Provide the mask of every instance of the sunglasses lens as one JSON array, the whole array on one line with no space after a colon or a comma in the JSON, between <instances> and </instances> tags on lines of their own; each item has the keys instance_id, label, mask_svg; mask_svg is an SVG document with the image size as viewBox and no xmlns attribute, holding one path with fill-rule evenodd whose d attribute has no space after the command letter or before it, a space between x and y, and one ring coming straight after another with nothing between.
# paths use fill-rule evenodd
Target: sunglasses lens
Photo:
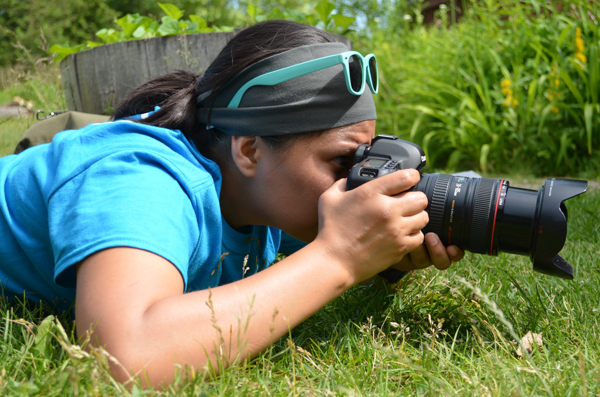
<instances>
[{"instance_id":1,"label":"sunglasses lens","mask_svg":"<svg viewBox=\"0 0 600 397\"><path fill-rule=\"evenodd\" d=\"M362 87L362 78L363 74L362 65L360 58L356 55L352 55L349 60L349 69L350 81L353 91L358 92Z\"/></svg>"},{"instance_id":2,"label":"sunglasses lens","mask_svg":"<svg viewBox=\"0 0 600 397\"><path fill-rule=\"evenodd\" d=\"M378 75L377 62L375 57L374 56L369 59L369 70L371 81L372 82L374 91L378 91Z\"/></svg>"}]
</instances>

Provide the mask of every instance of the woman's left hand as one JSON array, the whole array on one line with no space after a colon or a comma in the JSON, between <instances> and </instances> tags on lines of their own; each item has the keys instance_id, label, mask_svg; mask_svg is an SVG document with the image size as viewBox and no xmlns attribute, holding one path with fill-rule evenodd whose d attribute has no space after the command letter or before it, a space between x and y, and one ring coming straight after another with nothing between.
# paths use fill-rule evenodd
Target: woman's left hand
<instances>
[{"instance_id":1,"label":"woman's left hand","mask_svg":"<svg viewBox=\"0 0 600 397\"><path fill-rule=\"evenodd\" d=\"M436 234L430 232L425 235L425 245L421 245L407 255L398 263L390 267L395 269L405 271L421 269L434 265L438 270L444 270L450 267L452 263L461 260L464 256L464 251L456 246L452 245L445 247Z\"/></svg>"}]
</instances>

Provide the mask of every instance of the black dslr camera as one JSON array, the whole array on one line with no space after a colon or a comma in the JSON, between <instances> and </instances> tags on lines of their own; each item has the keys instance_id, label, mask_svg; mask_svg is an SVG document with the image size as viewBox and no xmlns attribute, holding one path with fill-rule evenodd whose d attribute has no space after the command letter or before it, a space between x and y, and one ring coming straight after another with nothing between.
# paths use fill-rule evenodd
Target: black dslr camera
<instances>
[{"instance_id":1,"label":"black dslr camera","mask_svg":"<svg viewBox=\"0 0 600 397\"><path fill-rule=\"evenodd\" d=\"M573 267L558 254L564 245L567 231L567 211L564 201L587 191L587 182L578 180L547 179L545 185L538 191L509 187L508 180L470 177L437 174L423 174L419 183L411 189L425 193L428 199L427 211L430 219L422 233L435 232L446 246L451 244L472 252L496 256L499 251L530 256L534 270L545 274L568 279L573 279ZM373 179L401 169L415 168L420 172L426 163L425 154L420 146L393 136L379 135L368 145L360 145L355 153L354 164L350 171L347 183L348 191Z\"/></svg>"}]
</instances>

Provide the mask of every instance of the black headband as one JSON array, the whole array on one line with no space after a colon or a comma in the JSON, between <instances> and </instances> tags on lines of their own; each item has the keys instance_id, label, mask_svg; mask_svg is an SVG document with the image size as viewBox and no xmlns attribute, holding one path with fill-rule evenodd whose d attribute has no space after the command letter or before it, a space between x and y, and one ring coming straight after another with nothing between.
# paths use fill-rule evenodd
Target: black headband
<instances>
[{"instance_id":1,"label":"black headband","mask_svg":"<svg viewBox=\"0 0 600 397\"><path fill-rule=\"evenodd\" d=\"M337 65L289 80L274 86L254 86L245 93L238 108L226 108L232 98L243 85L255 77L276 70L311 60L348 51L347 47L342 43L322 43L298 47L262 60L246 68L228 83L218 94L211 109L207 106L207 96L199 96L198 103L200 121L230 135L266 136L301 133L322 130L357 123L362 121L376 119L376 110L370 89L367 87L362 95L358 96L348 93L342 65Z\"/></svg>"}]
</instances>

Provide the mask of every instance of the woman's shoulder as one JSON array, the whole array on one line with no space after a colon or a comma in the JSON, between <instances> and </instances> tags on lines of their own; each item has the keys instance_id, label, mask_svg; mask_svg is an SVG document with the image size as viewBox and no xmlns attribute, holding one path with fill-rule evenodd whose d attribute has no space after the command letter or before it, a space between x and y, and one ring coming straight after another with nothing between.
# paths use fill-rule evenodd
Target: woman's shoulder
<instances>
[{"instance_id":1,"label":"woman's shoulder","mask_svg":"<svg viewBox=\"0 0 600 397\"><path fill-rule=\"evenodd\" d=\"M133 161L140 166L150 166L162 168L176 175L186 175L195 179L207 177L215 182L221 179L219 167L212 161L200 155L198 151L180 131L123 120L93 124L81 129L64 131L56 135L49 149L50 155L61 165L63 177L67 173L76 173L93 165L110 163L112 167L129 167Z\"/></svg>"},{"instance_id":2,"label":"woman's shoulder","mask_svg":"<svg viewBox=\"0 0 600 397\"><path fill-rule=\"evenodd\" d=\"M174 151L184 153L189 151L186 144L187 140L180 131L123 120L92 124L80 129L63 131L55 136L52 145L57 151L65 148L72 149L76 147L81 152L111 153L120 150L151 150L160 152L162 148L167 156Z\"/></svg>"}]
</instances>

